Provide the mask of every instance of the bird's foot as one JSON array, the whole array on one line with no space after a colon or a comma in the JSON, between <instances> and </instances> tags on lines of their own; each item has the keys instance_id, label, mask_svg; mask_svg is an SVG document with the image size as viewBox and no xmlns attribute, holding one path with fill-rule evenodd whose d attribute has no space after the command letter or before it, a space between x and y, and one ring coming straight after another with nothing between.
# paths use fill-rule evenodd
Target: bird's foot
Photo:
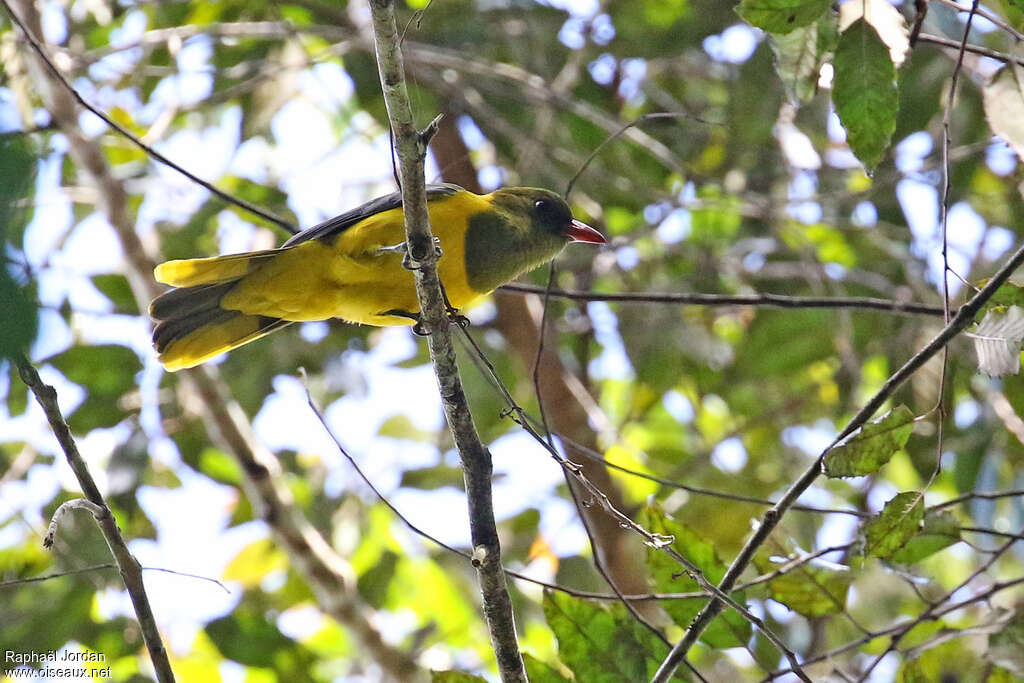
<instances>
[{"instance_id":1,"label":"bird's foot","mask_svg":"<svg viewBox=\"0 0 1024 683\"><path fill-rule=\"evenodd\" d=\"M400 317L414 321L412 331L414 335L422 337L428 336L430 333L427 329L425 322L420 314L413 313L399 309L393 309L382 312L380 315ZM446 313L449 323L457 325L463 329L467 328L470 323L469 319L458 312L460 311L446 302Z\"/></svg>"},{"instance_id":2,"label":"bird's foot","mask_svg":"<svg viewBox=\"0 0 1024 683\"><path fill-rule=\"evenodd\" d=\"M380 247L376 250L376 254L380 255L400 253L403 254L402 264L405 269L410 270L417 270L420 266L410 258L408 251L406 241L398 244L394 245ZM440 238L433 237L435 257L439 259L443 255L443 251L440 246Z\"/></svg>"},{"instance_id":3,"label":"bird's foot","mask_svg":"<svg viewBox=\"0 0 1024 683\"><path fill-rule=\"evenodd\" d=\"M466 316L461 314L459 310L446 301L446 313L449 323L454 324L465 330L470 325L470 320Z\"/></svg>"}]
</instances>

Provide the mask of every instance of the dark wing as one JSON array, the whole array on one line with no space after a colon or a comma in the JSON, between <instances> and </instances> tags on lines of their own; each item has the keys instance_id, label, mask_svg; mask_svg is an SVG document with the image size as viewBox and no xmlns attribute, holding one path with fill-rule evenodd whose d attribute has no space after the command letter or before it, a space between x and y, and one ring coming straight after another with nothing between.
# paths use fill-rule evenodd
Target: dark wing
<instances>
[{"instance_id":1,"label":"dark wing","mask_svg":"<svg viewBox=\"0 0 1024 683\"><path fill-rule=\"evenodd\" d=\"M282 248L291 246L310 240L327 238L339 234L353 225L372 215L400 207L402 203L400 193L396 192L372 200L360 206L305 230L293 236L283 244ZM437 199L451 196L463 190L460 186L452 184L435 184L426 186L427 202Z\"/></svg>"}]
</instances>

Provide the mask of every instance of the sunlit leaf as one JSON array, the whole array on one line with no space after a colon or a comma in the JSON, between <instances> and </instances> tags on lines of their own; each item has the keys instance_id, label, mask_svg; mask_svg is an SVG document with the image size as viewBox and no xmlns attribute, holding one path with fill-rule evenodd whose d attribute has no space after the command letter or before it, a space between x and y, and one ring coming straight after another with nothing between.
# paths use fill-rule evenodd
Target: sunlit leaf
<instances>
[{"instance_id":1,"label":"sunlit leaf","mask_svg":"<svg viewBox=\"0 0 1024 683\"><path fill-rule=\"evenodd\" d=\"M570 683L570 680L564 676L552 666L540 660L528 653L524 651L523 659L528 678L533 683Z\"/></svg>"},{"instance_id":2,"label":"sunlit leaf","mask_svg":"<svg viewBox=\"0 0 1024 683\"><path fill-rule=\"evenodd\" d=\"M650 532L672 539L670 547L698 567L710 583L717 584L724 575L727 567L717 556L714 543L703 538L663 512L659 507L649 504L639 513L637 521ZM659 549L647 547L647 565L657 592L689 592L701 590L699 584L688 576L684 567L677 561ZM733 647L744 644L750 635L750 623L733 610L726 610L707 627L701 639L715 647ZM699 600L668 600L662 605L678 626L686 628L701 609L703 602ZM742 605L744 598L744 593L733 593L732 597Z\"/></svg>"},{"instance_id":3,"label":"sunlit leaf","mask_svg":"<svg viewBox=\"0 0 1024 683\"><path fill-rule=\"evenodd\" d=\"M920 662L914 658L905 662L900 668L897 674L896 683L929 683L928 679L923 672Z\"/></svg>"},{"instance_id":4,"label":"sunlit leaf","mask_svg":"<svg viewBox=\"0 0 1024 683\"><path fill-rule=\"evenodd\" d=\"M435 434L418 428L407 415L400 414L391 417L384 422L379 429L378 434L383 437L387 437L399 439L404 439L423 442L435 438Z\"/></svg>"},{"instance_id":5,"label":"sunlit leaf","mask_svg":"<svg viewBox=\"0 0 1024 683\"><path fill-rule=\"evenodd\" d=\"M868 475L876 471L888 462L894 454L905 446L913 429L914 414L906 406L900 405L887 413L876 421L866 424L845 441L829 450L825 456L823 465L825 474L832 478Z\"/></svg>"},{"instance_id":6,"label":"sunlit leaf","mask_svg":"<svg viewBox=\"0 0 1024 683\"><path fill-rule=\"evenodd\" d=\"M223 573L224 580L237 582L248 588L258 585L269 573L283 569L288 566L287 558L270 539L261 539L251 543L241 550L228 564Z\"/></svg>"},{"instance_id":7,"label":"sunlit leaf","mask_svg":"<svg viewBox=\"0 0 1024 683\"><path fill-rule=\"evenodd\" d=\"M791 569L768 581L769 596L774 600L804 616L813 618L842 612L845 608L848 589L854 577L853 572L847 568L820 562L807 562ZM761 573L769 573L780 569L784 566L766 559L756 560L758 569Z\"/></svg>"},{"instance_id":8,"label":"sunlit leaf","mask_svg":"<svg viewBox=\"0 0 1024 683\"><path fill-rule=\"evenodd\" d=\"M668 649L653 636L619 605L610 608L597 602L577 598L560 592L546 591L543 600L544 614L558 641L559 658L574 674L575 680L591 683L616 683L650 680ZM672 680L683 680L678 675Z\"/></svg>"},{"instance_id":9,"label":"sunlit leaf","mask_svg":"<svg viewBox=\"0 0 1024 683\"><path fill-rule=\"evenodd\" d=\"M923 494L912 491L900 493L886 503L879 515L873 518L864 525L863 532L865 539L865 555L887 559L905 545L920 529L924 514Z\"/></svg>"},{"instance_id":10,"label":"sunlit leaf","mask_svg":"<svg viewBox=\"0 0 1024 683\"><path fill-rule=\"evenodd\" d=\"M431 683L486 683L486 679L478 676L463 672L451 670L445 671L431 671Z\"/></svg>"},{"instance_id":11,"label":"sunlit leaf","mask_svg":"<svg viewBox=\"0 0 1024 683\"><path fill-rule=\"evenodd\" d=\"M920 529L905 545L894 552L889 559L894 562L905 564L914 563L947 547L961 541L960 525L955 516L945 510L928 510L924 517L923 524Z\"/></svg>"}]
</instances>

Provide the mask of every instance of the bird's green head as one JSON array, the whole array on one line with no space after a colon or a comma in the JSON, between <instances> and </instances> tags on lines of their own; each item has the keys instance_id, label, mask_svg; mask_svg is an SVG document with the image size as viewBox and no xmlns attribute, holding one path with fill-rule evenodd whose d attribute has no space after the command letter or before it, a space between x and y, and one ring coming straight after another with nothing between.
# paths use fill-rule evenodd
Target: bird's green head
<instances>
[{"instance_id":1,"label":"bird's green head","mask_svg":"<svg viewBox=\"0 0 1024 683\"><path fill-rule=\"evenodd\" d=\"M574 218L568 204L557 194L543 188L502 188L489 195L492 209L470 216L466 239L466 267L470 286L477 291L488 292L515 278L520 274L554 258L567 243L575 241L601 244L607 242L599 231Z\"/></svg>"},{"instance_id":2,"label":"bird's green head","mask_svg":"<svg viewBox=\"0 0 1024 683\"><path fill-rule=\"evenodd\" d=\"M561 237L565 243L572 241L596 243L606 243L604 237L597 231L584 223L573 218L570 207L559 195L546 189L521 187L497 190L491 195L495 206L505 210L521 223L521 227L529 226L530 231L537 235Z\"/></svg>"}]
</instances>

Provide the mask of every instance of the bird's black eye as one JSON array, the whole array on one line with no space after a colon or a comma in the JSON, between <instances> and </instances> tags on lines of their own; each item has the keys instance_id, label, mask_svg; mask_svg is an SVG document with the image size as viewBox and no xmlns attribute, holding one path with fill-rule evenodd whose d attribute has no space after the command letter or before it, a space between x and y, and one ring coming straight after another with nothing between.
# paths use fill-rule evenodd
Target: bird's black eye
<instances>
[{"instance_id":1,"label":"bird's black eye","mask_svg":"<svg viewBox=\"0 0 1024 683\"><path fill-rule=\"evenodd\" d=\"M558 199L551 197L541 197L534 200L533 205L533 221L536 227L558 234L568 226L572 219L571 213L566 205Z\"/></svg>"},{"instance_id":2,"label":"bird's black eye","mask_svg":"<svg viewBox=\"0 0 1024 683\"><path fill-rule=\"evenodd\" d=\"M552 227L568 221L571 217L564 216L564 211L560 210L558 204L550 199L546 198L542 198L534 201L534 206L535 214L542 224Z\"/></svg>"}]
</instances>

